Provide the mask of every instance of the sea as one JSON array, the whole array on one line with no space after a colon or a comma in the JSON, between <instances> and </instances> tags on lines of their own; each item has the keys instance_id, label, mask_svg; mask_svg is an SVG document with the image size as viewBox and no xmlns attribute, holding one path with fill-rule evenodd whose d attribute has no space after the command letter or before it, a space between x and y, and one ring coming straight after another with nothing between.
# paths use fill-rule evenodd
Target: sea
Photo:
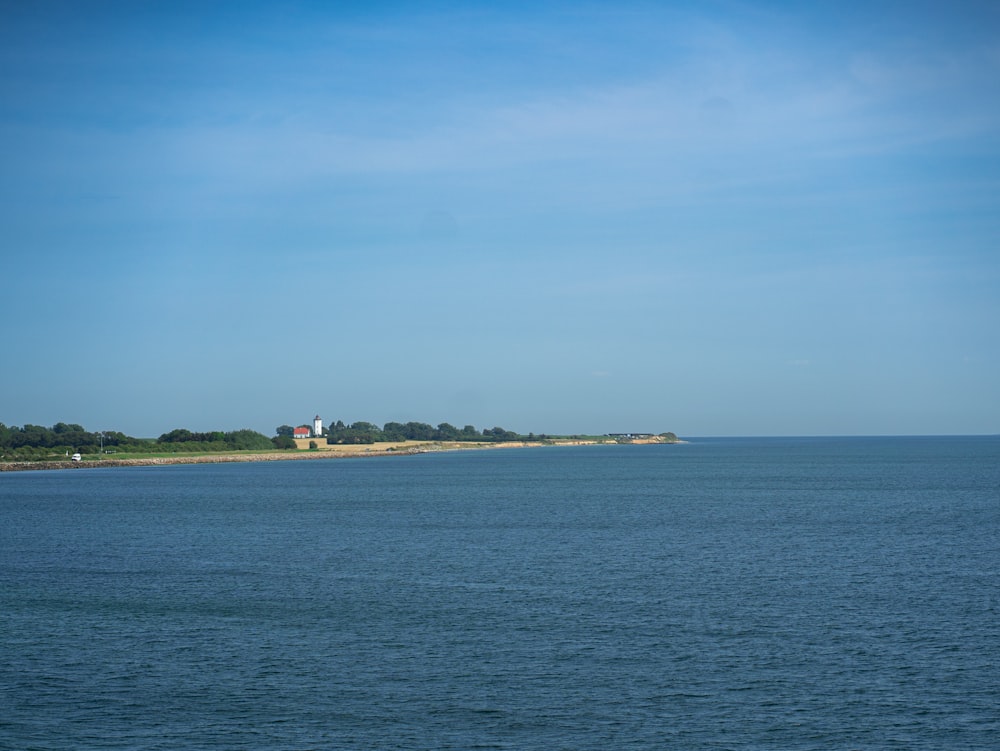
<instances>
[{"instance_id":1,"label":"sea","mask_svg":"<svg viewBox=\"0 0 1000 751\"><path fill-rule=\"evenodd\" d=\"M0 473L0 748L10 751L200 749L255 750L388 749L969 750L1000 749L1000 437L707 438L676 445L587 446L469 451L390 457Z\"/></svg>"}]
</instances>

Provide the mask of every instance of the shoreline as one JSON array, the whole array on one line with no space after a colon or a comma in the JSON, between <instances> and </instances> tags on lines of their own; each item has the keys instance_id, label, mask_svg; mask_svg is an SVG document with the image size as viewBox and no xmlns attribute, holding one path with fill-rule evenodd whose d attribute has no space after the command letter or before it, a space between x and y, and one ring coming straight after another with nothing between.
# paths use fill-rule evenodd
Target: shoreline
<instances>
[{"instance_id":1,"label":"shoreline","mask_svg":"<svg viewBox=\"0 0 1000 751\"><path fill-rule=\"evenodd\" d=\"M368 444L332 447L315 450L302 450L286 453L228 453L121 459L105 458L75 462L71 461L0 462L0 472L15 471L33 471L194 464L251 463L275 461L404 456L438 452L473 450L490 450L508 448L536 448L590 445L629 445L600 441L572 439L558 442L518 441L498 443L456 442L411 442L391 444L383 448L373 448L376 444Z\"/></svg>"}]
</instances>

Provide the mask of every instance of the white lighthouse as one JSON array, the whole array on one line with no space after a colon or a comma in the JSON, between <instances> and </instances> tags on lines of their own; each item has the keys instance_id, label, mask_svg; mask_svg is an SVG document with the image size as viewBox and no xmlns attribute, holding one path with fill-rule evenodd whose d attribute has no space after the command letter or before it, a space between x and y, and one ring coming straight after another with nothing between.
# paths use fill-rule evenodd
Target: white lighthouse
<instances>
[{"instance_id":1,"label":"white lighthouse","mask_svg":"<svg viewBox=\"0 0 1000 751\"><path fill-rule=\"evenodd\" d=\"M316 415L313 422L313 437L322 437L322 420L320 416Z\"/></svg>"}]
</instances>

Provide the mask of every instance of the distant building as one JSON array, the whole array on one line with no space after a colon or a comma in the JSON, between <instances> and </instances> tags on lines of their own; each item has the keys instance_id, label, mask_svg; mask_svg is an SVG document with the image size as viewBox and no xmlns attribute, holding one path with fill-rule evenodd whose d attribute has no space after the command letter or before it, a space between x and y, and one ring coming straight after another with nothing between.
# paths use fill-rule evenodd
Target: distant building
<instances>
[{"instance_id":1,"label":"distant building","mask_svg":"<svg viewBox=\"0 0 1000 751\"><path fill-rule=\"evenodd\" d=\"M313 437L322 437L323 432L322 427L322 420L319 415L315 415L313 423Z\"/></svg>"},{"instance_id":2,"label":"distant building","mask_svg":"<svg viewBox=\"0 0 1000 751\"><path fill-rule=\"evenodd\" d=\"M312 437L310 429L307 427L297 427L293 429L293 438L298 439L304 439Z\"/></svg>"}]
</instances>

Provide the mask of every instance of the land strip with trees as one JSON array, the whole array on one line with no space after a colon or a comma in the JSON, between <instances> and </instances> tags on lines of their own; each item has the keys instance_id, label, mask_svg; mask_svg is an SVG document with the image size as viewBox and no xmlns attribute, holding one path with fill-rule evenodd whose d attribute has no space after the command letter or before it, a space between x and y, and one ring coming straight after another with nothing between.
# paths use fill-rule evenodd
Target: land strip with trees
<instances>
[{"instance_id":1,"label":"land strip with trees","mask_svg":"<svg viewBox=\"0 0 1000 751\"><path fill-rule=\"evenodd\" d=\"M78 424L57 423L50 427L27 424L22 427L0 424L0 469L28 468L24 465L78 466L83 463L107 466L139 463L148 464L232 461L256 461L313 456L344 456L377 453L412 453L424 451L497 446L558 445L592 443L670 443L679 441L673 433L643 434L643 439L625 439L620 436L587 436L523 435L498 427L479 430L469 424L460 429L445 422L435 426L419 422L390 422L380 427L368 422L345 423L338 420L320 435L305 441L292 438L293 427L286 425L279 426L273 438L252 430L196 432L180 427L153 439L131 437L119 431L88 431ZM75 453L81 461L70 461Z\"/></svg>"}]
</instances>

